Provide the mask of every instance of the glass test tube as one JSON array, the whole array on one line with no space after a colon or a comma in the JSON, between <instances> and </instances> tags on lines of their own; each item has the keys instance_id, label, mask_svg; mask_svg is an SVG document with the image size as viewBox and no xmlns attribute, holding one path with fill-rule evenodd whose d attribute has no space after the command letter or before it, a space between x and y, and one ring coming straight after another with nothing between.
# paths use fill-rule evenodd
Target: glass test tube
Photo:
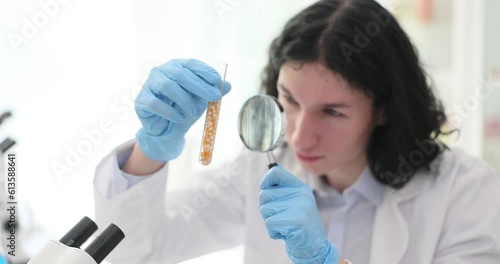
<instances>
[{"instance_id":1,"label":"glass test tube","mask_svg":"<svg viewBox=\"0 0 500 264\"><path fill-rule=\"evenodd\" d=\"M202 139L200 150L199 158L199 162L203 165L210 165L212 158L217 126L220 108L221 100L220 100L216 102L209 102L207 110ZM211 64L217 71L220 75L222 80L224 82L227 68L227 63L217 63L215 64ZM222 91L223 83L222 81L218 89Z\"/></svg>"}]
</instances>

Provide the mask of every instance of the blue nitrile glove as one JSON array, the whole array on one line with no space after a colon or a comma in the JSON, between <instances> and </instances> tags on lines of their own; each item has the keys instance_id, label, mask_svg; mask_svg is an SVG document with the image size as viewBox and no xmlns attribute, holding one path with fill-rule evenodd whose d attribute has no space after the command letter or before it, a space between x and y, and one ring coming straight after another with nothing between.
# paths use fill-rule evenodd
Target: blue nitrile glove
<instances>
[{"instance_id":1,"label":"blue nitrile glove","mask_svg":"<svg viewBox=\"0 0 500 264\"><path fill-rule=\"evenodd\" d=\"M218 101L224 95L230 91L231 87L227 81L223 83L222 95L218 88L221 82L221 76L210 66L198 60L192 59L176 59L156 67L151 70L150 74L135 101L136 112L143 126L136 134L137 141L141 150L151 159L164 162L175 158L179 156L185 144L184 135L192 125L203 113L207 109L209 101Z\"/></svg>"},{"instance_id":2,"label":"blue nitrile glove","mask_svg":"<svg viewBox=\"0 0 500 264\"><path fill-rule=\"evenodd\" d=\"M311 188L303 182L285 170L281 166L277 166L270 169L265 175L260 184L261 190L259 198L260 206L260 211L265 223L269 236L273 239L284 239L287 252L293 263L300 264L304 263L311 264L330 264L339 262L339 256L335 247L327 240L317 208L314 196Z\"/></svg>"}]
</instances>

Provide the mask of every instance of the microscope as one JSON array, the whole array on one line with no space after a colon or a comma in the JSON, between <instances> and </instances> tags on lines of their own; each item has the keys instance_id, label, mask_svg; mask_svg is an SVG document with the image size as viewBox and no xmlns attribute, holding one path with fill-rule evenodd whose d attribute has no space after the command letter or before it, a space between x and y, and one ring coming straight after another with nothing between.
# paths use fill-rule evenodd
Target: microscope
<instances>
[{"instance_id":1,"label":"microscope","mask_svg":"<svg viewBox=\"0 0 500 264\"><path fill-rule=\"evenodd\" d=\"M115 225L111 224L83 250L80 248L86 241L97 229L97 224L87 217L84 217L65 235L58 241L50 241L27 263L31 264L100 264L105 258L121 241L125 236L123 232Z\"/></svg>"}]
</instances>

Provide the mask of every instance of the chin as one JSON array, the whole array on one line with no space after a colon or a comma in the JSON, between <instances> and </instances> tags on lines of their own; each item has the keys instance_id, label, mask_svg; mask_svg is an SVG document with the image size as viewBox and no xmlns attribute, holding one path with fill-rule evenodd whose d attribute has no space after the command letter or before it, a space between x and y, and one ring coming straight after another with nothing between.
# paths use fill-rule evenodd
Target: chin
<instances>
[{"instance_id":1,"label":"chin","mask_svg":"<svg viewBox=\"0 0 500 264\"><path fill-rule=\"evenodd\" d=\"M327 169L322 166L312 164L301 162L300 161L301 166L306 172L311 173L317 175L322 175L327 173L328 171Z\"/></svg>"}]
</instances>

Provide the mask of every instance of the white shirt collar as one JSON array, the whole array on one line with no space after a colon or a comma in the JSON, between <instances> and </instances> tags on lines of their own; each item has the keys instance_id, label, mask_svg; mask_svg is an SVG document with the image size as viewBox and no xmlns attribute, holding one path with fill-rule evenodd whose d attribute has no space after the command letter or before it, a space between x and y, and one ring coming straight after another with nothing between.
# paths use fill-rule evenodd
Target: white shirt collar
<instances>
[{"instance_id":1,"label":"white shirt collar","mask_svg":"<svg viewBox=\"0 0 500 264\"><path fill-rule=\"evenodd\" d=\"M364 198L372 203L377 206L381 205L385 188L385 186L377 181L374 177L369 167L366 167L353 185L347 188L342 195L347 196L354 192L360 195ZM315 175L309 174L307 176L307 182L311 187L319 196L323 197L328 196L339 192L333 188L326 183L319 177Z\"/></svg>"}]
</instances>

